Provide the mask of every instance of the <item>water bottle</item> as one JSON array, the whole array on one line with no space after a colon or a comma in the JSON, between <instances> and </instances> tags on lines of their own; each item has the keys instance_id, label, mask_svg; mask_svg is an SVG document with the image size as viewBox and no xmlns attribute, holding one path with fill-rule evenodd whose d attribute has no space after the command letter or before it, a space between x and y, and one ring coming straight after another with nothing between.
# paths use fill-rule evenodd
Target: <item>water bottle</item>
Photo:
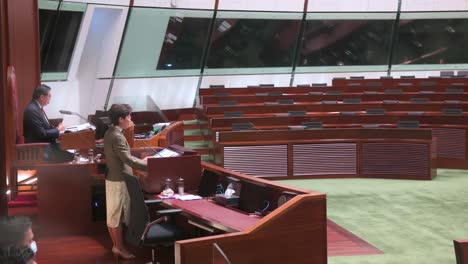
<instances>
[{"instance_id":1,"label":"water bottle","mask_svg":"<svg viewBox=\"0 0 468 264\"><path fill-rule=\"evenodd\" d=\"M94 149L90 148L88 151L88 159L90 163L94 163Z\"/></svg>"},{"instance_id":2,"label":"water bottle","mask_svg":"<svg viewBox=\"0 0 468 264\"><path fill-rule=\"evenodd\" d=\"M80 161L80 154L78 150L76 150L74 154L74 158L73 162L75 163L79 163Z\"/></svg>"},{"instance_id":3,"label":"water bottle","mask_svg":"<svg viewBox=\"0 0 468 264\"><path fill-rule=\"evenodd\" d=\"M165 186L164 189L164 190L171 189L172 189L172 180L170 178L166 178L164 186Z\"/></svg>"},{"instance_id":4,"label":"water bottle","mask_svg":"<svg viewBox=\"0 0 468 264\"><path fill-rule=\"evenodd\" d=\"M184 195L184 180L181 176L178 180L177 185L178 183L178 194L180 195Z\"/></svg>"}]
</instances>

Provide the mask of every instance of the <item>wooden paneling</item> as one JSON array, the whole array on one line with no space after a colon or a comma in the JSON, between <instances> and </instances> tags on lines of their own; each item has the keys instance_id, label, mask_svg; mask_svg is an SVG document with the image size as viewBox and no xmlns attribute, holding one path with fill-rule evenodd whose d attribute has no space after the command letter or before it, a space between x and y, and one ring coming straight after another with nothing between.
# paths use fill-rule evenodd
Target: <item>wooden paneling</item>
<instances>
[{"instance_id":1,"label":"wooden paneling","mask_svg":"<svg viewBox=\"0 0 468 264\"><path fill-rule=\"evenodd\" d=\"M397 177L413 176L430 179L430 145L426 144L396 143L364 143L363 146L362 164L363 162L362 172L364 176L387 175L393 175Z\"/></svg>"},{"instance_id":2,"label":"wooden paneling","mask_svg":"<svg viewBox=\"0 0 468 264\"><path fill-rule=\"evenodd\" d=\"M219 132L219 140L216 144L217 158L224 159L224 167L238 170L244 166L249 166L250 171L243 171L254 176L272 174L276 176L263 176L269 178L280 177L284 179L288 179L301 177L306 178L318 177L322 178L337 177L373 177L386 178L431 179L435 174L435 158L431 159L432 147L432 131L428 129L393 129L389 128L375 129L354 128L340 129L331 129L289 130L233 131ZM286 167L292 172L285 177L276 172L281 164L269 156L276 157L268 147L284 144L296 146L302 144L323 144L323 146L306 148L299 151L287 147L287 156L292 156ZM235 156L239 168L229 167L226 161L231 162ZM256 149L255 153L246 156L243 150L247 147ZM369 144L365 151L360 151L362 144ZM262 163L263 159L267 159L269 163ZM226 157L226 148L230 151ZM340 161L334 162L335 158ZM295 169L299 169L299 173Z\"/></svg>"},{"instance_id":3,"label":"wooden paneling","mask_svg":"<svg viewBox=\"0 0 468 264\"><path fill-rule=\"evenodd\" d=\"M40 67L39 40L38 1L27 1L7 0L8 4L8 23L9 59L8 65L15 66L18 85L18 101L21 131L22 133L22 114L26 106L31 99L33 90L40 82Z\"/></svg>"},{"instance_id":4,"label":"wooden paneling","mask_svg":"<svg viewBox=\"0 0 468 264\"><path fill-rule=\"evenodd\" d=\"M224 167L235 171L259 177L270 177L287 176L287 170L288 166L287 157L287 145L270 145L268 146L247 146L225 147L224 150Z\"/></svg>"},{"instance_id":5,"label":"wooden paneling","mask_svg":"<svg viewBox=\"0 0 468 264\"><path fill-rule=\"evenodd\" d=\"M42 226L48 229L51 234L87 234L91 232L92 216L92 192L91 192L93 165L87 164L46 164L37 166L38 186L39 221Z\"/></svg>"},{"instance_id":6,"label":"wooden paneling","mask_svg":"<svg viewBox=\"0 0 468 264\"><path fill-rule=\"evenodd\" d=\"M433 128L433 137L437 138L437 157L440 158L455 159L459 159L464 160L466 157L466 129L442 128Z\"/></svg>"},{"instance_id":7,"label":"wooden paneling","mask_svg":"<svg viewBox=\"0 0 468 264\"><path fill-rule=\"evenodd\" d=\"M293 145L293 176L310 175L318 175L341 174L341 175L350 174L354 175L357 174L357 162L356 143L332 143L330 144L301 144Z\"/></svg>"},{"instance_id":8,"label":"wooden paneling","mask_svg":"<svg viewBox=\"0 0 468 264\"><path fill-rule=\"evenodd\" d=\"M6 3L8 2L2 0L0 3L0 94L1 98L0 115L0 216L7 215L6 180L9 174L9 162L7 154L8 148L7 140L5 130L4 128L10 127L14 124L8 124L7 119L8 113L11 113L11 109L6 109L7 103L7 84L6 75L8 63L7 59L8 51L7 18L7 8Z\"/></svg>"}]
</instances>

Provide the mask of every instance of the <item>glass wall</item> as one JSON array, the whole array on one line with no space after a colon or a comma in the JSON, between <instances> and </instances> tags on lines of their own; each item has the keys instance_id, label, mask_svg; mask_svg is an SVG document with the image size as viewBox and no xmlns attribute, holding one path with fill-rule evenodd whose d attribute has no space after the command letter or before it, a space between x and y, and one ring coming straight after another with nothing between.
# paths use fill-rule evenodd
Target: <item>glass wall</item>
<instances>
[{"instance_id":1,"label":"glass wall","mask_svg":"<svg viewBox=\"0 0 468 264\"><path fill-rule=\"evenodd\" d=\"M383 70L387 65L390 52L391 42L391 34L396 13L364 14L334 13L309 13L306 20L304 32L302 38L301 48L299 52L297 63L299 71L304 72L318 70L322 70L326 67L334 71L347 71L351 69L349 66L360 66L352 68L354 70Z\"/></svg>"},{"instance_id":2,"label":"glass wall","mask_svg":"<svg viewBox=\"0 0 468 264\"><path fill-rule=\"evenodd\" d=\"M397 13L313 13L275 12L223 11L199 10L136 7L130 9L114 74L111 78L141 78L183 76L216 75L292 73L347 72L355 71L376 72L386 71L390 66L392 70L422 70L465 69L468 63L468 53L463 52L468 43L468 12L401 13L400 19L396 21ZM70 63L86 4L40 0L40 10L41 62L43 79L65 79Z\"/></svg>"},{"instance_id":3,"label":"glass wall","mask_svg":"<svg viewBox=\"0 0 468 264\"><path fill-rule=\"evenodd\" d=\"M41 76L42 80L66 80L68 71L79 31L83 15L87 4L50 1L39 1L39 20L40 42L41 66Z\"/></svg>"},{"instance_id":4,"label":"glass wall","mask_svg":"<svg viewBox=\"0 0 468 264\"><path fill-rule=\"evenodd\" d=\"M428 13L424 14L418 13L402 13L401 18L399 22L397 42L395 46L393 58L393 64L401 66L405 65L438 64L462 64L468 63L468 53L465 52L465 48L468 44L468 13L461 12L457 13L451 12L449 13Z\"/></svg>"},{"instance_id":5,"label":"glass wall","mask_svg":"<svg viewBox=\"0 0 468 264\"><path fill-rule=\"evenodd\" d=\"M185 10L148 8L132 8L130 12L129 19L122 45L116 71L115 77L120 78L169 76L200 75L203 52L207 42L210 24L213 17L214 11Z\"/></svg>"},{"instance_id":6,"label":"glass wall","mask_svg":"<svg viewBox=\"0 0 468 264\"><path fill-rule=\"evenodd\" d=\"M251 68L265 68L282 67L285 72L290 72L293 64L293 58L301 22L302 14L296 14L292 13L284 14L279 13L233 12L219 12L215 24L211 38L209 54L206 66L207 69L228 69ZM207 72L216 73L227 73L226 70L213 71L207 70ZM263 71L268 72L268 68Z\"/></svg>"}]
</instances>

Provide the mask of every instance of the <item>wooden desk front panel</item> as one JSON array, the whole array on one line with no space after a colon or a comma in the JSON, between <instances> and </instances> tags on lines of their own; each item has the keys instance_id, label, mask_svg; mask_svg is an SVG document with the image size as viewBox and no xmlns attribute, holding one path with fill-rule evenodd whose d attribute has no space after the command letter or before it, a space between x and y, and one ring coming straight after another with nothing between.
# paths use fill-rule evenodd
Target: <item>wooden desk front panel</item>
<instances>
[{"instance_id":1,"label":"wooden desk front panel","mask_svg":"<svg viewBox=\"0 0 468 264\"><path fill-rule=\"evenodd\" d=\"M432 179L431 172L431 145L426 143L386 143L374 142L372 143L363 143L362 150L362 163L361 174L365 177L383 177L407 179L424 179L428 180Z\"/></svg>"},{"instance_id":2,"label":"wooden desk front panel","mask_svg":"<svg viewBox=\"0 0 468 264\"><path fill-rule=\"evenodd\" d=\"M454 246L456 258L456 264L468 264L468 239L456 239L458 240L454 240Z\"/></svg>"},{"instance_id":3,"label":"wooden desk front panel","mask_svg":"<svg viewBox=\"0 0 468 264\"><path fill-rule=\"evenodd\" d=\"M93 180L92 175L95 169L95 164L79 164L67 163L65 164L50 164L38 165L37 169L38 183L38 197L39 219L40 224L51 234L87 234L91 232L92 216L92 204L91 200L92 196L91 189Z\"/></svg>"},{"instance_id":4,"label":"wooden desk front panel","mask_svg":"<svg viewBox=\"0 0 468 264\"><path fill-rule=\"evenodd\" d=\"M288 174L288 147L285 143L280 145L250 146L245 146L225 147L223 152L224 158L224 167L232 170L251 175L255 175L261 177L274 177L283 176Z\"/></svg>"},{"instance_id":5,"label":"wooden desk front panel","mask_svg":"<svg viewBox=\"0 0 468 264\"><path fill-rule=\"evenodd\" d=\"M347 175L354 176L358 174L357 167L357 144L352 142L345 142L341 143L309 144L292 144L292 155L293 159L292 163L292 176L339 175Z\"/></svg>"},{"instance_id":6,"label":"wooden desk front panel","mask_svg":"<svg viewBox=\"0 0 468 264\"><path fill-rule=\"evenodd\" d=\"M431 169L435 164L432 159L431 148L432 139L430 130L424 129L322 129L322 130L226 132L220 133L217 154L221 157L223 167L258 177L277 178L304 177L370 177L393 178L430 179L434 176ZM270 147L287 146L287 154L268 151ZM251 149L265 150L265 154L259 154ZM279 168L279 164L287 167L287 173ZM235 151L236 155L230 154Z\"/></svg>"},{"instance_id":7,"label":"wooden desk front panel","mask_svg":"<svg viewBox=\"0 0 468 264\"><path fill-rule=\"evenodd\" d=\"M211 263L212 255L212 244L216 242L223 250L232 263L269 263L273 264L292 263L299 264L306 263L323 264L327 263L326 221L326 204L325 195L306 194L297 196L260 220L252 227L243 232L178 241L175 248L177 264L206 263Z\"/></svg>"}]
</instances>

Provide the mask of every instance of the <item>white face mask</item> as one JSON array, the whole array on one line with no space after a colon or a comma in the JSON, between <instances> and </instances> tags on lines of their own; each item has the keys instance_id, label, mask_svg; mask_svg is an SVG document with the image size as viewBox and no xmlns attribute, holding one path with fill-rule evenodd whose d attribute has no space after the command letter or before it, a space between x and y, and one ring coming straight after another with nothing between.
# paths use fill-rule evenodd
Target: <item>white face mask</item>
<instances>
[{"instance_id":1,"label":"white face mask","mask_svg":"<svg viewBox=\"0 0 468 264\"><path fill-rule=\"evenodd\" d=\"M35 254L37 254L38 248L36 242L37 241L32 241L30 245L29 246L34 253Z\"/></svg>"}]
</instances>

